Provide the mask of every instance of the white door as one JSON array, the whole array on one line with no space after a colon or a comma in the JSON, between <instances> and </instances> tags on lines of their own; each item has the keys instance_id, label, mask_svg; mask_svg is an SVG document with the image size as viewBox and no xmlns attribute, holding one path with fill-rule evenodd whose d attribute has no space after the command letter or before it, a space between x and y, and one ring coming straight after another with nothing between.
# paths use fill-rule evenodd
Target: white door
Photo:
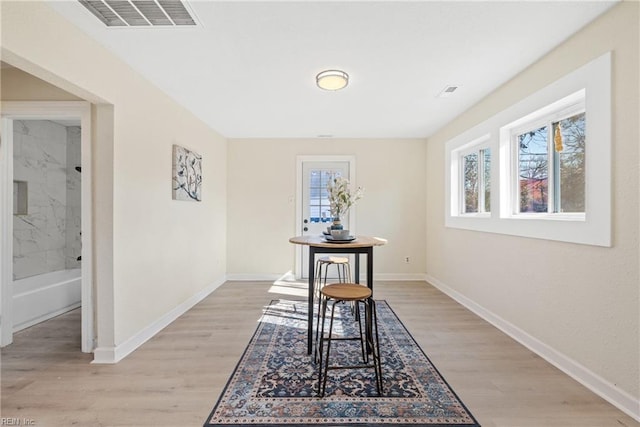
<instances>
[{"instance_id":1,"label":"white door","mask_svg":"<svg viewBox=\"0 0 640 427\"><path fill-rule=\"evenodd\" d=\"M353 170L351 157L334 160L315 160L311 158L302 161L301 174L298 178L301 183L301 192L299 200L301 201L300 218L299 222L300 230L299 234L306 235L320 236L332 223L326 187L330 179L337 176L341 176L350 179L350 174ZM303 245L299 255L299 277L308 278L308 248ZM346 229L352 226L352 220L348 215L340 220Z\"/></svg>"}]
</instances>

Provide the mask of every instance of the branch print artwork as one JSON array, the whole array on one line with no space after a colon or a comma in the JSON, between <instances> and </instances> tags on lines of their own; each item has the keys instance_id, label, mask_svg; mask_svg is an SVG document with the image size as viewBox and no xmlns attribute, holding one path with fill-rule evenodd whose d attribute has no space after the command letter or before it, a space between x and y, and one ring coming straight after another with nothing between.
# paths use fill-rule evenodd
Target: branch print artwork
<instances>
[{"instance_id":1,"label":"branch print artwork","mask_svg":"<svg viewBox=\"0 0 640 427\"><path fill-rule=\"evenodd\" d=\"M173 145L173 178L172 183L174 200L201 201L202 169L202 157L196 153L178 145Z\"/></svg>"}]
</instances>

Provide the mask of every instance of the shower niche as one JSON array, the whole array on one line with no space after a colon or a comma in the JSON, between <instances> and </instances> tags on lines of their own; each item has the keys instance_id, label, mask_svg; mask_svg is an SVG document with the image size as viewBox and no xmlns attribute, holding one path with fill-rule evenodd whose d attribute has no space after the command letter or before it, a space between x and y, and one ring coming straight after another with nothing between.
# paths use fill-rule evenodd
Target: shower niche
<instances>
[{"instance_id":1,"label":"shower niche","mask_svg":"<svg viewBox=\"0 0 640 427\"><path fill-rule=\"evenodd\" d=\"M26 181L17 181L13 180L13 215L28 215L28 185Z\"/></svg>"}]
</instances>

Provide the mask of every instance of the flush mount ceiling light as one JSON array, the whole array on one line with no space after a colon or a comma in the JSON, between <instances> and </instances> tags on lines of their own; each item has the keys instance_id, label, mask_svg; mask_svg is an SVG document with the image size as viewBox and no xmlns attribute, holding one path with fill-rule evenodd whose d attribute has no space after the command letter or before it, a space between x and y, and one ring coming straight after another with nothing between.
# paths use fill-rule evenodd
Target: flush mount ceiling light
<instances>
[{"instance_id":1,"label":"flush mount ceiling light","mask_svg":"<svg viewBox=\"0 0 640 427\"><path fill-rule=\"evenodd\" d=\"M324 90L332 91L336 91L342 89L348 85L349 77L347 73L343 71L337 70L327 70L319 73L316 77L316 82L318 87Z\"/></svg>"}]
</instances>

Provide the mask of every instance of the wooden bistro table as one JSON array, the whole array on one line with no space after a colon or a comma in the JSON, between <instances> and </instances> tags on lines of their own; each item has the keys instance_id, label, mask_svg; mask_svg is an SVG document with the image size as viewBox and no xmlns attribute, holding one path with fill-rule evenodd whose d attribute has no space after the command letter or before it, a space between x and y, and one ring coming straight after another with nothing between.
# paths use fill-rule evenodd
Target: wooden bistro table
<instances>
[{"instance_id":1,"label":"wooden bistro table","mask_svg":"<svg viewBox=\"0 0 640 427\"><path fill-rule=\"evenodd\" d=\"M308 300L308 329L307 346L308 354L312 354L313 338L313 321L314 299L315 291L314 286L315 282L314 278L315 270L315 255L319 253L322 254L330 253L355 254L355 283L359 283L360 261L360 254L367 254L367 268L366 273L367 285L373 292L373 246L381 246L387 243L387 240L375 237L363 236L357 236L355 240L337 243L328 241L322 236L297 236L289 239L289 242L300 245L305 245L309 247Z\"/></svg>"}]
</instances>

